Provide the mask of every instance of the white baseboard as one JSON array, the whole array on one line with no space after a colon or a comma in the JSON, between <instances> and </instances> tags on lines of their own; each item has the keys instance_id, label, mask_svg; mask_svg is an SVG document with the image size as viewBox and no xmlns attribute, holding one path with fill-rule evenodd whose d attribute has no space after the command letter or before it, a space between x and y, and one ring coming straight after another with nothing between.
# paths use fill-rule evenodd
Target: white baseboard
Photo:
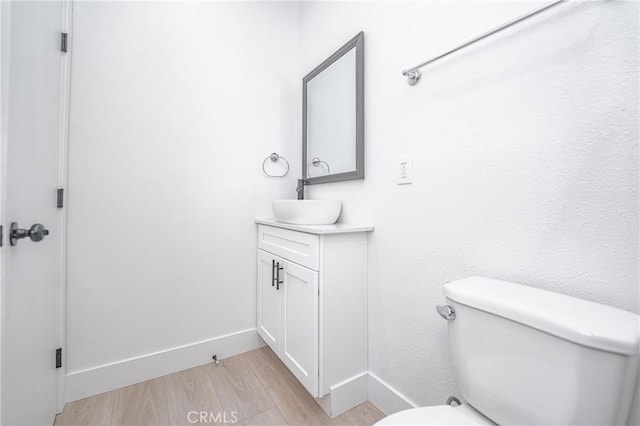
<instances>
[{"instance_id":1,"label":"white baseboard","mask_svg":"<svg viewBox=\"0 0 640 426\"><path fill-rule=\"evenodd\" d=\"M386 415L388 415L403 410L418 407L418 405L414 403L395 389L369 371L368 376L368 400Z\"/></svg>"},{"instance_id":2,"label":"white baseboard","mask_svg":"<svg viewBox=\"0 0 640 426\"><path fill-rule=\"evenodd\" d=\"M322 398L317 398L316 400L331 419L368 400L368 372L362 373L330 387L330 392Z\"/></svg>"},{"instance_id":3,"label":"white baseboard","mask_svg":"<svg viewBox=\"0 0 640 426\"><path fill-rule=\"evenodd\" d=\"M70 402L162 376L201 365L211 362L211 355L216 354L221 359L264 346L265 342L258 336L255 327L237 332L190 344L103 365L80 371L66 373L66 384L65 401Z\"/></svg>"},{"instance_id":4,"label":"white baseboard","mask_svg":"<svg viewBox=\"0 0 640 426\"><path fill-rule=\"evenodd\" d=\"M65 387L65 401L70 402L141 382L211 362L211 354L217 353L219 360L264 346L264 341L258 336L255 327L222 336L145 355L99 366L84 370L67 373ZM318 401L331 417L338 416L368 399L374 405L386 415L419 406L371 372L364 372L333 386L328 396Z\"/></svg>"}]
</instances>

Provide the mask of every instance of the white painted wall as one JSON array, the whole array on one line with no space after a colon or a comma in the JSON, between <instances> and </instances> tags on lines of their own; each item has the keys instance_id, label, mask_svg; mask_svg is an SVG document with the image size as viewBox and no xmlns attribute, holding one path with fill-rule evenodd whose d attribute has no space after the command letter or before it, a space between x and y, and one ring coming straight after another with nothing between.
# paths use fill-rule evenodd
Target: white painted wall
<instances>
[{"instance_id":1,"label":"white painted wall","mask_svg":"<svg viewBox=\"0 0 640 426\"><path fill-rule=\"evenodd\" d=\"M305 3L302 12L303 73L307 72L359 31L365 31L366 180L308 187L308 198L335 198L344 200L342 222L375 224L376 228L370 239L369 300L369 370L418 405L438 405L457 392L453 377L445 323L433 308L443 301L441 287L444 282L475 274L519 282L639 312L638 237L638 3L619 1L569 3L424 70L423 81L410 88L401 71L546 2L442 2L419 3L323 2ZM396 186L396 158L413 154L414 184Z\"/></svg>"},{"instance_id":2,"label":"white painted wall","mask_svg":"<svg viewBox=\"0 0 640 426\"><path fill-rule=\"evenodd\" d=\"M256 241L255 216L270 216L270 199L295 197L296 161L301 155L298 132L300 87L298 70L290 66L297 61L299 7L294 3L267 3L75 2L74 7L72 86L69 162L68 221L67 374L74 373L255 327L256 296L255 271ZM265 178L261 170L262 159L275 150L292 162L292 173L285 179Z\"/></svg>"},{"instance_id":3,"label":"white painted wall","mask_svg":"<svg viewBox=\"0 0 640 426\"><path fill-rule=\"evenodd\" d=\"M440 287L445 281L476 274L522 282L638 312L638 3L609 1L568 4L426 70L421 84L411 88L399 73L405 68L534 7L541 2L402 2L207 3L75 3L69 197L68 366L70 373L255 326L255 216L269 215L269 199L293 196L294 180L300 173L300 81L304 75L360 30L366 31L366 180L308 187L308 198L336 198L344 200L342 222L375 224L376 230L370 239L369 340L370 371L419 405L440 404L455 391L445 325L433 309L443 298ZM263 157L275 150L291 159L292 173L284 180L264 178L259 170ZM396 157L413 154L415 175L413 185L395 185Z\"/></svg>"}]
</instances>

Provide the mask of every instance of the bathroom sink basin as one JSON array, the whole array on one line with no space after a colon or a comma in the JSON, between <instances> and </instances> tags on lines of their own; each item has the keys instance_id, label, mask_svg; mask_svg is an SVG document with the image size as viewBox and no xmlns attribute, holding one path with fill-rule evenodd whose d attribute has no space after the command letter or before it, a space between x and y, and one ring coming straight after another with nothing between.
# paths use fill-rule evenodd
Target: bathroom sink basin
<instances>
[{"instance_id":1,"label":"bathroom sink basin","mask_svg":"<svg viewBox=\"0 0 640 426\"><path fill-rule=\"evenodd\" d=\"M335 223L340 215L341 209L341 201L335 200L272 200L272 207L273 213L277 222L305 225L326 225Z\"/></svg>"}]
</instances>

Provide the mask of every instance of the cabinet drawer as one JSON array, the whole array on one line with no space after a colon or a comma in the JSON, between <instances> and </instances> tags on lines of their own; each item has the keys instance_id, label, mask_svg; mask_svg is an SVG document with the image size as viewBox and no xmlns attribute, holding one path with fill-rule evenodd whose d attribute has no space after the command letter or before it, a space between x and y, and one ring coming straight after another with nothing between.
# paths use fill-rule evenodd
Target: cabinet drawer
<instances>
[{"instance_id":1,"label":"cabinet drawer","mask_svg":"<svg viewBox=\"0 0 640 426\"><path fill-rule=\"evenodd\" d=\"M311 234L263 225L258 225L258 247L264 250L311 269L317 271L319 266L319 236Z\"/></svg>"}]
</instances>

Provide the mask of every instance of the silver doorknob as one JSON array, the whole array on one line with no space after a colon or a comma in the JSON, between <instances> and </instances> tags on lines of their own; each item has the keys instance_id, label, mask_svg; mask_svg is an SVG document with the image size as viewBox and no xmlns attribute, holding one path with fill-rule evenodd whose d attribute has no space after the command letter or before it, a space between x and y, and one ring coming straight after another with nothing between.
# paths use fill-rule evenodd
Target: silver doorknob
<instances>
[{"instance_id":1,"label":"silver doorknob","mask_svg":"<svg viewBox=\"0 0 640 426\"><path fill-rule=\"evenodd\" d=\"M49 231L41 224L36 224L32 225L30 229L23 229L19 227L17 222L12 222L10 229L9 241L11 246L17 245L18 240L28 237L34 242L38 242L44 239L45 236L49 235Z\"/></svg>"}]
</instances>

